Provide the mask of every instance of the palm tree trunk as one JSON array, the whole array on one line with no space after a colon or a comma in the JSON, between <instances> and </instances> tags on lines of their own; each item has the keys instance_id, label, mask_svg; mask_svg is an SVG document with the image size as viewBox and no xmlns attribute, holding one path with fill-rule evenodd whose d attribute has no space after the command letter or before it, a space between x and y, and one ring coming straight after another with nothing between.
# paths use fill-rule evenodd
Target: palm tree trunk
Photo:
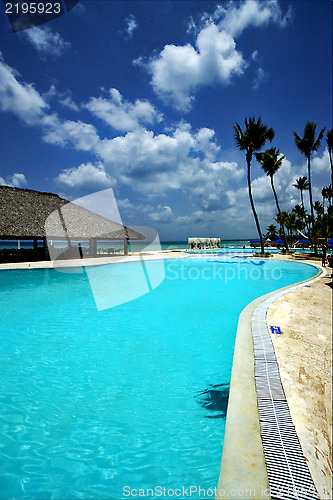
<instances>
[{"instance_id":1,"label":"palm tree trunk","mask_svg":"<svg viewBox=\"0 0 333 500\"><path fill-rule=\"evenodd\" d=\"M273 176L270 176L271 181L271 185L273 192L279 216L281 213L281 211L279 206L277 194L274 185L273 180ZM284 240L286 245L286 249L288 253L289 251L289 249L287 240L285 232L285 229L283 224L281 224L283 235Z\"/></svg>"},{"instance_id":2,"label":"palm tree trunk","mask_svg":"<svg viewBox=\"0 0 333 500\"><path fill-rule=\"evenodd\" d=\"M247 170L248 189L251 207L254 216L257 229L260 239L261 249L261 253L264 254L264 244L263 237L261 231L258 217L256 212L252 195L251 183L250 172L251 162L251 158L247 157L247 164L248 172Z\"/></svg>"},{"instance_id":3,"label":"palm tree trunk","mask_svg":"<svg viewBox=\"0 0 333 500\"><path fill-rule=\"evenodd\" d=\"M304 202L303 191L302 189L300 190L301 196L301 203L303 211L303 212L305 211L304 208ZM306 219L306 217L304 217L304 226L306 229L308 233L309 236L310 233L309 229Z\"/></svg>"},{"instance_id":4,"label":"palm tree trunk","mask_svg":"<svg viewBox=\"0 0 333 500\"><path fill-rule=\"evenodd\" d=\"M311 215L312 230L313 236L313 241L315 254L317 254L317 246L316 233L315 222L313 205L312 192L311 180L310 159L310 154L308 157L308 172L309 192L310 201Z\"/></svg>"},{"instance_id":5,"label":"palm tree trunk","mask_svg":"<svg viewBox=\"0 0 333 500\"><path fill-rule=\"evenodd\" d=\"M304 190L300 189L301 199L301 204L304 211L304 204L303 191Z\"/></svg>"},{"instance_id":6,"label":"palm tree trunk","mask_svg":"<svg viewBox=\"0 0 333 500\"><path fill-rule=\"evenodd\" d=\"M331 169L331 187L333 190L333 165L332 156L332 152L333 151L329 150L329 154Z\"/></svg>"}]
</instances>

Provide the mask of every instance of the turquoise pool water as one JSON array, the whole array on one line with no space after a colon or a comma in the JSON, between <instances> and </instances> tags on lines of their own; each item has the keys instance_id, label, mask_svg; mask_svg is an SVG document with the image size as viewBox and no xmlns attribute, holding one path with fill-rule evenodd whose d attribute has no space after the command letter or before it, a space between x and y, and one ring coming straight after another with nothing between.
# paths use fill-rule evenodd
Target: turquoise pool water
<instances>
[{"instance_id":1,"label":"turquoise pool water","mask_svg":"<svg viewBox=\"0 0 333 500\"><path fill-rule=\"evenodd\" d=\"M222 451L228 386L230 379L236 328L240 312L250 301L267 292L315 276L317 268L301 263L241 258L224 259L214 256L164 261L166 277L161 285L144 296L113 308L97 311L93 292L87 274L65 274L51 269L1 271L1 422L0 472L1 499L121 499L130 490L153 489L153 498L158 497L158 487L173 489L194 486L208 489L217 487ZM124 288L128 275L136 272L141 262L97 266L89 271ZM151 260L148 270L151 277L160 264Z\"/></svg>"}]
</instances>

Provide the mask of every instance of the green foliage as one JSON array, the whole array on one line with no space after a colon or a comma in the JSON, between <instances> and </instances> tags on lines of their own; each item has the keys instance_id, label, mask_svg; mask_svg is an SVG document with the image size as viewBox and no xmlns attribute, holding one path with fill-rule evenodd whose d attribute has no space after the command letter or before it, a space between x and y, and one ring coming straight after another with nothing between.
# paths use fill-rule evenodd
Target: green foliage
<instances>
[{"instance_id":1,"label":"green foliage","mask_svg":"<svg viewBox=\"0 0 333 500\"><path fill-rule=\"evenodd\" d=\"M248 180L248 190L251 207L260 239L261 247L261 252L264 253L264 244L259 221L256 211L252 195L250 174L251 162L254 153L260 151L263 147L267 140L271 142L274 137L274 130L261 123L261 116L256 121L255 117L248 118L250 119L245 118L245 129L243 131L238 123L233 127L235 132L234 136L237 147L241 150L246 152L246 158L248 174L247 176Z\"/></svg>"},{"instance_id":2,"label":"green foliage","mask_svg":"<svg viewBox=\"0 0 333 500\"><path fill-rule=\"evenodd\" d=\"M279 236L292 243L295 236L299 237L298 231L307 235L313 242L316 250L316 243L317 237L326 239L333 236L333 165L332 161L333 139L333 129L327 131L326 140L328 148L332 172L332 184L323 188L321 193L323 198L323 203L312 200L311 177L311 154L319 149L326 128L321 129L316 138L316 123L307 121L302 138L295 132L293 132L296 146L301 153L305 155L308 161L308 177L299 177L292 185L300 191L301 199L301 205L297 204L290 212L280 210L277 196L274 186L273 177L280 167L285 156L280 154L279 149L272 147L263 152L259 152L267 141L272 141L274 137L274 130L261 123L261 116L257 120L253 117L245 120L245 126L244 131L237 122L234 128L234 137L238 149L245 151L248 170L248 181L249 195L252 209L263 249L263 241L258 218L255 209L252 196L250 174L251 161L254 155L264 171L271 179L271 183L278 210L275 220L280 226L280 233L274 224L268 225L265 237L275 241ZM310 200L311 218L304 208L303 191L309 191ZM328 205L325 209L325 200L328 200ZM285 235L284 227L289 234Z\"/></svg>"},{"instance_id":3,"label":"green foliage","mask_svg":"<svg viewBox=\"0 0 333 500\"><path fill-rule=\"evenodd\" d=\"M333 147L333 129L331 129L327 131L326 140L328 148L329 153L332 153Z\"/></svg>"},{"instance_id":4,"label":"green foliage","mask_svg":"<svg viewBox=\"0 0 333 500\"><path fill-rule=\"evenodd\" d=\"M299 177L292 186L300 190L301 192L309 189L309 183L307 179L307 177Z\"/></svg>"},{"instance_id":5,"label":"green foliage","mask_svg":"<svg viewBox=\"0 0 333 500\"><path fill-rule=\"evenodd\" d=\"M282 164L283 160L285 157L284 155L280 155L279 149L273 147L268 149L264 152L258 153L255 154L257 160L260 164L267 176L273 177L274 175L279 169Z\"/></svg>"},{"instance_id":6,"label":"green foliage","mask_svg":"<svg viewBox=\"0 0 333 500\"><path fill-rule=\"evenodd\" d=\"M251 161L252 157L254 153L261 150L265 144L267 140L271 142L274 137L274 130L271 128L269 128L261 122L261 117L256 121L255 117L248 118L250 119L245 118L245 127L244 132L238 123L233 127L235 132L234 136L237 147L241 150L245 150L247 153L247 157Z\"/></svg>"},{"instance_id":7,"label":"green foliage","mask_svg":"<svg viewBox=\"0 0 333 500\"><path fill-rule=\"evenodd\" d=\"M320 132L316 140L316 129L317 125L313 122L308 122L305 126L304 133L302 138L295 132L293 132L295 139L295 143L299 151L303 154L308 158L310 158L312 152L317 151L320 146L324 133L326 126Z\"/></svg>"}]
</instances>

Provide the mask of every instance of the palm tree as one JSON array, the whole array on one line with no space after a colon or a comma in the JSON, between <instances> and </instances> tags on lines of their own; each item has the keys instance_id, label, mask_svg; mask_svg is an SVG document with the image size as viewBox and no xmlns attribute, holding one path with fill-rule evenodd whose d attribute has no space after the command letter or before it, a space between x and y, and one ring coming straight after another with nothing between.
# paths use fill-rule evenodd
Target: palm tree
<instances>
[{"instance_id":1,"label":"palm tree","mask_svg":"<svg viewBox=\"0 0 333 500\"><path fill-rule=\"evenodd\" d=\"M324 200L326 199L328 200L330 207L332 204L333 193L332 186L330 185L326 187L325 186L322 190L323 202L324 205Z\"/></svg>"},{"instance_id":2,"label":"palm tree","mask_svg":"<svg viewBox=\"0 0 333 500\"><path fill-rule=\"evenodd\" d=\"M248 190L250 202L255 221L260 239L261 249L262 254L264 254L264 243L257 214L255 208L252 195L251 184L251 163L254 153L261 151L267 140L272 141L274 137L274 132L272 128L269 128L265 125L261 123L261 118L260 116L256 122L255 116L251 118L245 118L245 130L243 131L238 123L233 127L235 132L234 136L237 147L241 150L246 152L247 172Z\"/></svg>"},{"instance_id":3,"label":"palm tree","mask_svg":"<svg viewBox=\"0 0 333 500\"><path fill-rule=\"evenodd\" d=\"M306 223L306 214L305 210L300 206L302 205L295 205L295 206L292 210L293 215L294 213L295 219L295 228L297 232L304 236L302 232L304 230Z\"/></svg>"},{"instance_id":4,"label":"palm tree","mask_svg":"<svg viewBox=\"0 0 333 500\"><path fill-rule=\"evenodd\" d=\"M310 200L311 216L312 230L314 247L315 255L317 252L317 246L316 233L314 213L313 206L312 194L311 179L311 154L319 149L324 134L325 128L321 130L316 140L316 129L317 125L313 122L308 122L305 126L304 133L302 138L294 131L295 143L299 151L306 156L308 165L308 172L309 192Z\"/></svg>"},{"instance_id":5,"label":"palm tree","mask_svg":"<svg viewBox=\"0 0 333 500\"><path fill-rule=\"evenodd\" d=\"M297 228L298 230L303 231L304 229L307 225L307 214L305 210L302 206L297 204L293 209L292 211L295 215L296 216Z\"/></svg>"},{"instance_id":6,"label":"palm tree","mask_svg":"<svg viewBox=\"0 0 333 500\"><path fill-rule=\"evenodd\" d=\"M300 190L301 199L301 203L304 210L304 206L303 191L304 191L309 189L309 185L308 181L306 177L298 177L300 178L296 179L295 184L292 186Z\"/></svg>"},{"instance_id":7,"label":"palm tree","mask_svg":"<svg viewBox=\"0 0 333 500\"><path fill-rule=\"evenodd\" d=\"M289 214L287 211L283 211L278 214L277 215L275 219L278 224L282 227L282 226L287 228L288 230L289 220ZM286 238L285 241L286 243Z\"/></svg>"},{"instance_id":8,"label":"palm tree","mask_svg":"<svg viewBox=\"0 0 333 500\"><path fill-rule=\"evenodd\" d=\"M268 237L272 240L274 241L275 240L278 238L277 228L273 223L266 228L267 233L266 234L266 238Z\"/></svg>"},{"instance_id":9,"label":"palm tree","mask_svg":"<svg viewBox=\"0 0 333 500\"><path fill-rule=\"evenodd\" d=\"M322 188L321 195L322 193L323 201L323 205L325 211L325 199L327 199L329 203L329 205L331 205L332 193L331 185L326 187Z\"/></svg>"},{"instance_id":10,"label":"palm tree","mask_svg":"<svg viewBox=\"0 0 333 500\"><path fill-rule=\"evenodd\" d=\"M291 246L293 246L293 231L296 231L297 229L297 221L295 213L293 211L289 213L288 212L287 225L286 223L287 230L289 230Z\"/></svg>"},{"instance_id":11,"label":"palm tree","mask_svg":"<svg viewBox=\"0 0 333 500\"><path fill-rule=\"evenodd\" d=\"M323 204L322 204L318 201L317 200L314 204L314 209L316 212L318 216L322 216L324 213L324 209Z\"/></svg>"},{"instance_id":12,"label":"palm tree","mask_svg":"<svg viewBox=\"0 0 333 500\"><path fill-rule=\"evenodd\" d=\"M274 196L278 213L279 215L281 212L276 191L274 185L273 177L280 167L285 157L284 155L280 155L280 151L274 147L268 149L262 153L256 153L256 159L260 164L266 175L270 177L271 186L273 191ZM286 250L289 251L287 239L285 233L284 225L281 226L283 236L286 246Z\"/></svg>"},{"instance_id":13,"label":"palm tree","mask_svg":"<svg viewBox=\"0 0 333 500\"><path fill-rule=\"evenodd\" d=\"M332 158L333 140L333 129L327 131L326 141L327 143L330 161L331 169L331 185L333 189L333 163Z\"/></svg>"}]
</instances>

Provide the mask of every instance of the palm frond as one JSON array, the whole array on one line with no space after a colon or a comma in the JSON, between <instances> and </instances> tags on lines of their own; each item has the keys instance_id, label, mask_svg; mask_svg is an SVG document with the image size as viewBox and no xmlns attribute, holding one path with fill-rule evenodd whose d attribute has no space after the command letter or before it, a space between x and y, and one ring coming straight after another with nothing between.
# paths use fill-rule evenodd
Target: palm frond
<instances>
[{"instance_id":1,"label":"palm frond","mask_svg":"<svg viewBox=\"0 0 333 500\"><path fill-rule=\"evenodd\" d=\"M271 177L277 172L281 165L285 157L284 155L280 155L280 151L274 147L268 149L262 153L256 153L256 158L259 163L266 174Z\"/></svg>"},{"instance_id":2,"label":"palm frond","mask_svg":"<svg viewBox=\"0 0 333 500\"><path fill-rule=\"evenodd\" d=\"M329 151L331 152L333 148L333 129L329 129L331 130L328 130L326 136L326 140L328 148Z\"/></svg>"},{"instance_id":3,"label":"palm frond","mask_svg":"<svg viewBox=\"0 0 333 500\"><path fill-rule=\"evenodd\" d=\"M312 149L312 151L317 151L320 146L322 138L323 138L326 127L321 130L317 139L314 143Z\"/></svg>"},{"instance_id":4,"label":"palm frond","mask_svg":"<svg viewBox=\"0 0 333 500\"><path fill-rule=\"evenodd\" d=\"M304 154L308 159L313 151L317 151L320 146L322 138L324 134L325 128L321 130L316 140L316 130L317 124L313 122L307 122L304 129L303 137L301 137L295 132L293 132L295 139L295 143L299 151Z\"/></svg>"}]
</instances>

